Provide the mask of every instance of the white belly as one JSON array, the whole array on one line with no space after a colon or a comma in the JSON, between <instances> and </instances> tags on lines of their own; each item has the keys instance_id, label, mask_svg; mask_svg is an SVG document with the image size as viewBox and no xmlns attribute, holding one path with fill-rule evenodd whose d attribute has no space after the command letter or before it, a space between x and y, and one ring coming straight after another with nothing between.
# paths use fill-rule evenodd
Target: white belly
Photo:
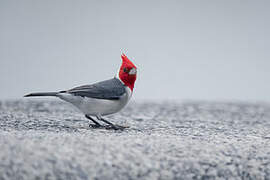
<instances>
[{"instance_id":1,"label":"white belly","mask_svg":"<svg viewBox=\"0 0 270 180\"><path fill-rule=\"evenodd\" d=\"M100 116L112 114L117 112L121 110L127 103L131 97L132 93L130 89L126 86L126 92L120 99L116 100L109 100L99 99L84 97L76 96L66 93L60 93L58 97L65 101L69 102L75 106L81 111L85 114L95 116Z\"/></svg>"}]
</instances>

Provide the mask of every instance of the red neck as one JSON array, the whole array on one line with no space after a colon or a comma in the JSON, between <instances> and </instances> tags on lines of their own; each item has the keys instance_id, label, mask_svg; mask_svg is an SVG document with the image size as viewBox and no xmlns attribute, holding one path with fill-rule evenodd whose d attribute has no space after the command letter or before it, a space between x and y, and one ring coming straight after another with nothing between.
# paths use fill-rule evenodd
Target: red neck
<instances>
[{"instance_id":1,"label":"red neck","mask_svg":"<svg viewBox=\"0 0 270 180\"><path fill-rule=\"evenodd\" d=\"M122 74L120 72L119 77L119 79L123 82L125 86L128 86L131 90L132 91L133 91L135 82L136 80L136 75L132 75Z\"/></svg>"}]
</instances>

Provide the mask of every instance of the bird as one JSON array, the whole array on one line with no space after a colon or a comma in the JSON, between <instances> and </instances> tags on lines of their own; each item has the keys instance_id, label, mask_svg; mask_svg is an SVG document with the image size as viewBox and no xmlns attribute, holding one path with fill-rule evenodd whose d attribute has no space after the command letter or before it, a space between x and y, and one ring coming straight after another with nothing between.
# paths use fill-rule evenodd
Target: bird
<instances>
[{"instance_id":1,"label":"bird","mask_svg":"<svg viewBox=\"0 0 270 180\"><path fill-rule=\"evenodd\" d=\"M60 98L60 99L70 103L79 109L90 122L89 127L96 128L102 128L118 130L122 130L129 127L114 124L103 118L103 116L113 114L118 112L125 107L131 98L133 93L135 83L137 76L137 68L129 58L122 52L121 59L122 57L122 63L115 77L103 81L88 85L84 85L73 88L68 90L52 92L41 92L31 93L24 96L25 97L52 96ZM103 121L104 126L98 122Z\"/></svg>"}]
</instances>

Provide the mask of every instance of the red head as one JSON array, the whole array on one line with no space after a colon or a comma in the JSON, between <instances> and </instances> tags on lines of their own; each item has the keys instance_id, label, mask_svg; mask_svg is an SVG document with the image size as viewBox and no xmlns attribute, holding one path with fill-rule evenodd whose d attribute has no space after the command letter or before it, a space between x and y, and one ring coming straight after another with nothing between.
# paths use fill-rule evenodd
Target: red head
<instances>
[{"instance_id":1,"label":"red head","mask_svg":"<svg viewBox=\"0 0 270 180\"><path fill-rule=\"evenodd\" d=\"M127 86L133 91L135 80L136 82L137 69L135 65L131 62L125 54L122 54L121 56L122 60L122 64L119 71L119 79Z\"/></svg>"}]
</instances>

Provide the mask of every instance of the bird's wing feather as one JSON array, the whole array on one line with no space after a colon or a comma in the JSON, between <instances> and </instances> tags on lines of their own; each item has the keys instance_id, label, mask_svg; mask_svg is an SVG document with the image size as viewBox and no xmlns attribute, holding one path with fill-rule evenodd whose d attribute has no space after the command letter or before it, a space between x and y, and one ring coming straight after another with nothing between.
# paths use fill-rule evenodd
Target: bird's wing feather
<instances>
[{"instance_id":1,"label":"bird's wing feather","mask_svg":"<svg viewBox=\"0 0 270 180\"><path fill-rule=\"evenodd\" d=\"M91 98L101 99L116 100L120 98L125 92L125 88L124 86L119 79L114 78L112 79L111 79L96 83L91 85L87 85L76 87L65 92L75 95L76 96L88 97Z\"/></svg>"}]
</instances>

